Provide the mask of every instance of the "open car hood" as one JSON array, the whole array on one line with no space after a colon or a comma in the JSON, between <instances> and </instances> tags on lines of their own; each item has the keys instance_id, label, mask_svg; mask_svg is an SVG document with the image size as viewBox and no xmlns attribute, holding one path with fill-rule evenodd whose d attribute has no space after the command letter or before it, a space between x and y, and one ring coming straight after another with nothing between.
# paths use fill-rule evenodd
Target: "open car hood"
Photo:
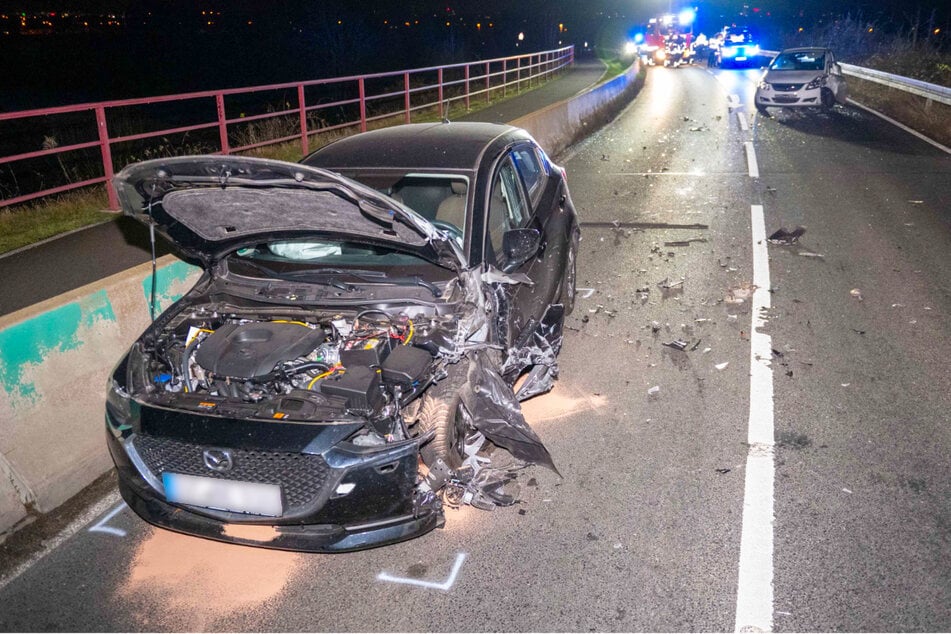
<instances>
[{"instance_id":1,"label":"open car hood","mask_svg":"<svg viewBox=\"0 0 951 634\"><path fill-rule=\"evenodd\" d=\"M115 176L114 183L124 213L148 225L154 223L156 230L188 256L198 258L207 266L234 250L254 243L301 238L322 234L392 247L418 255L438 265L458 271L465 267L465 258L455 243L427 220L402 204L360 183L323 169L275 160L230 156L187 156L147 161L130 165Z\"/></svg>"}]
</instances>

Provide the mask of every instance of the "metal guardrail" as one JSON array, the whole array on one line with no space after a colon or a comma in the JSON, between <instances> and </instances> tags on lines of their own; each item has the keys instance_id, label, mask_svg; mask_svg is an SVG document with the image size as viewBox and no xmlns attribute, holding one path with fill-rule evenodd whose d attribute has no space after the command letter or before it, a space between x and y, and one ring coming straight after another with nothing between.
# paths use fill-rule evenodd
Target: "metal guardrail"
<instances>
[{"instance_id":1,"label":"metal guardrail","mask_svg":"<svg viewBox=\"0 0 951 634\"><path fill-rule=\"evenodd\" d=\"M227 154L300 139L302 154L308 154L311 136L352 127L364 132L371 122L401 117L403 123L410 123L414 112L429 109L437 110L440 117L453 101L463 101L468 109L473 98L484 98L487 104L498 90L504 96L512 88L519 92L526 81L529 86L572 64L574 60L574 46L552 50L480 61L389 72L240 88L81 104L0 114L0 136L4 136L3 122L32 122L39 131L55 129L52 118L67 115L83 121L69 123L75 127L85 127L86 140L59 146L54 143L44 143L44 149L0 156L0 167L45 157L60 159L67 153L99 148L103 175L0 200L0 208L58 193L98 184L109 184L114 174L113 148L119 144L203 131L217 131L218 153ZM142 131L116 136L110 135L111 112L136 106L149 106L175 102L187 103L189 113L213 109L217 116L213 119L165 129ZM296 119L299 130L293 134L235 146L229 133L237 126L277 119ZM283 109L249 116L235 114L238 98L266 92L279 93ZM328 119L333 123L316 127L307 120L323 110L337 112L339 116ZM114 189L107 187L110 209L117 210L119 206ZM349 109L355 113L351 118L340 120L339 112Z\"/></svg>"},{"instance_id":2,"label":"metal guardrail","mask_svg":"<svg viewBox=\"0 0 951 634\"><path fill-rule=\"evenodd\" d=\"M839 62L844 75L876 83L907 92L947 105L951 105L951 88L877 70ZM761 54L772 57L777 56L780 51L760 50Z\"/></svg>"}]
</instances>

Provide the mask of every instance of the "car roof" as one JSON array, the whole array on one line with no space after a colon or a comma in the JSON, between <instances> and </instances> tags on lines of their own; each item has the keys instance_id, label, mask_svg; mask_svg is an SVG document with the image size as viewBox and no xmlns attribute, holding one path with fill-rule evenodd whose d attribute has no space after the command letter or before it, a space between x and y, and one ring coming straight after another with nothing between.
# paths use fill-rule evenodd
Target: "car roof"
<instances>
[{"instance_id":1,"label":"car roof","mask_svg":"<svg viewBox=\"0 0 951 634\"><path fill-rule=\"evenodd\" d=\"M314 152L301 161L306 164L330 168L341 167L380 167L450 169L473 170L477 169L484 151L497 140L505 141L522 139L529 140L530 136L519 128L500 124L467 122L411 124L388 127L359 134L336 141Z\"/></svg>"},{"instance_id":2,"label":"car roof","mask_svg":"<svg viewBox=\"0 0 951 634\"><path fill-rule=\"evenodd\" d=\"M831 50L827 47L797 47L784 49L779 54L789 53L808 52L827 52Z\"/></svg>"}]
</instances>

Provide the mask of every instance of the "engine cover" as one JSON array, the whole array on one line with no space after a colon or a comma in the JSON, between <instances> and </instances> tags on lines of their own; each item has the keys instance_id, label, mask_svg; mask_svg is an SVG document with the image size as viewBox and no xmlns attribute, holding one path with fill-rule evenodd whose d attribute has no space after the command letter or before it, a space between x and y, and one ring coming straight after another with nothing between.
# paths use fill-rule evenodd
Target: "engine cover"
<instances>
[{"instance_id":1,"label":"engine cover","mask_svg":"<svg viewBox=\"0 0 951 634\"><path fill-rule=\"evenodd\" d=\"M298 324L273 322L256 322L243 324L227 324L219 328L202 342L195 355L195 361L203 368L219 376L244 379L258 378L269 374L277 364L307 355L323 343L325 336L322 330L315 330Z\"/></svg>"}]
</instances>

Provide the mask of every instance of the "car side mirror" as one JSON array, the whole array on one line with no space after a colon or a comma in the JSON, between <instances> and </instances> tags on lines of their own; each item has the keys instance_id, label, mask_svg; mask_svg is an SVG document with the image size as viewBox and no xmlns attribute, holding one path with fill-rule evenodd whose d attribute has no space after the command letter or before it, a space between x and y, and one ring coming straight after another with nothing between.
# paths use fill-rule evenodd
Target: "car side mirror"
<instances>
[{"instance_id":1,"label":"car side mirror","mask_svg":"<svg viewBox=\"0 0 951 634\"><path fill-rule=\"evenodd\" d=\"M831 69L831 74L836 75L840 75L842 74L842 70L840 65L837 62L832 64Z\"/></svg>"},{"instance_id":2,"label":"car side mirror","mask_svg":"<svg viewBox=\"0 0 951 634\"><path fill-rule=\"evenodd\" d=\"M518 228L507 231L503 234L502 245L507 269L516 267L524 263L537 254L541 245L541 234L537 229L529 228Z\"/></svg>"}]
</instances>

